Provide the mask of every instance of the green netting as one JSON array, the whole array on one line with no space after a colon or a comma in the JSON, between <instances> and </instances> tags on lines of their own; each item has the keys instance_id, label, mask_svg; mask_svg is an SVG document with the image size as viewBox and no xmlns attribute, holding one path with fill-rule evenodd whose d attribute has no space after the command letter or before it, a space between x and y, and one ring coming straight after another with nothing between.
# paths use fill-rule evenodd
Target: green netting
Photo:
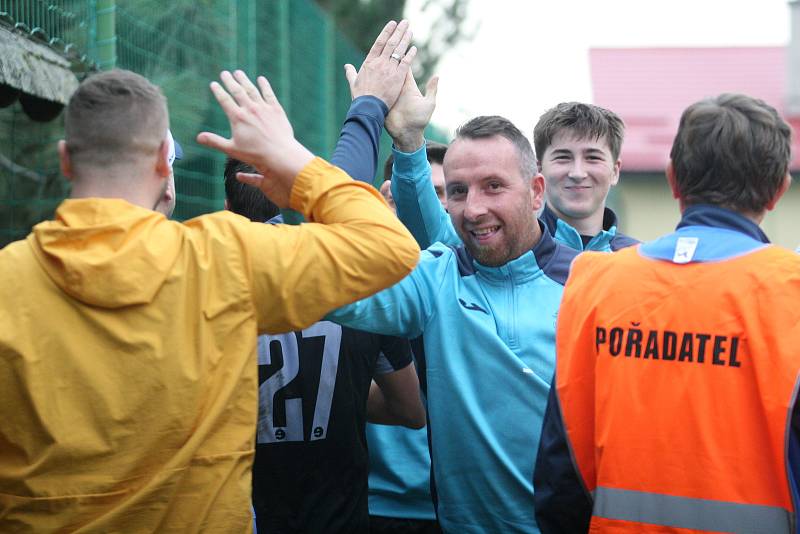
<instances>
[{"instance_id":1,"label":"green netting","mask_svg":"<svg viewBox=\"0 0 800 534\"><path fill-rule=\"evenodd\" d=\"M266 74L288 113L298 139L316 153L329 158L351 98L342 70L343 63L359 64L364 57L334 26L329 16L310 0L116 0L0 0L0 23L36 35L59 51L67 50L73 59L85 56L82 66L93 63L101 68L119 67L136 71L161 86L169 101L171 128L184 150L184 159L175 165L178 198L175 218L184 219L223 207L222 173L225 157L196 144L195 136L204 129L228 135L227 122L207 86L223 69L242 68L251 75ZM0 110L0 246L26 235L34 223L51 217L55 207L68 193L68 184L59 174L55 143L62 135L63 119L41 124L29 120L16 103ZM385 135L382 141L382 157L387 157L390 144ZM428 132L434 138L443 140L440 134Z\"/></svg>"},{"instance_id":2,"label":"green netting","mask_svg":"<svg viewBox=\"0 0 800 534\"><path fill-rule=\"evenodd\" d=\"M140 73L161 87L168 99L171 128L184 149L184 158L174 166L178 193L175 217L181 219L222 208L224 195L221 178L224 160L222 155L197 145L194 138L199 131L207 130L227 133L227 122L208 89L208 82L217 78L220 71L237 66L236 4L242 5L246 2L227 2L179 0L168 2L150 0L134 2L120 2L117 6L117 26L116 66ZM153 21L153 13L159 13L158 19Z\"/></svg>"},{"instance_id":3,"label":"green netting","mask_svg":"<svg viewBox=\"0 0 800 534\"><path fill-rule=\"evenodd\" d=\"M55 143L60 136L64 125L60 118L48 123L37 123L29 119L17 102L0 110L0 246L26 235L32 223L49 217L56 206L67 193L69 187L60 176ZM44 43L52 42L55 49L63 53L67 44L72 43L68 51L87 48L89 6L85 0L53 2L33 1L27 2L0 0L0 23L25 35L29 35Z\"/></svg>"},{"instance_id":4,"label":"green netting","mask_svg":"<svg viewBox=\"0 0 800 534\"><path fill-rule=\"evenodd\" d=\"M0 0L0 15L8 25L16 26L19 31L31 34L42 40L50 42L58 49L62 51L69 44L68 52L73 51L77 54L88 54L92 48L91 36L96 29L93 25L96 19L93 15L94 3L86 0Z\"/></svg>"}]
</instances>

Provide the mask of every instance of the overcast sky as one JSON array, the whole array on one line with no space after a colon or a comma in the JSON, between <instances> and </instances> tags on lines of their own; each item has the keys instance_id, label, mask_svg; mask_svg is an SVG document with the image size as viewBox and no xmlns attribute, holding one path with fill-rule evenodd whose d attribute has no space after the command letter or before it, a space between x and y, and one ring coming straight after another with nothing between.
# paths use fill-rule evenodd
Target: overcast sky
<instances>
[{"instance_id":1,"label":"overcast sky","mask_svg":"<svg viewBox=\"0 0 800 534\"><path fill-rule=\"evenodd\" d=\"M451 131L470 117L486 114L500 114L510 119L529 137L537 118L543 111L561 101L575 100L591 102L592 96L587 51L592 47L716 46L785 45L789 38L789 8L785 0L471 0L469 26L479 23L479 30L474 39L456 47L444 56L437 70L441 78L437 108L432 122ZM419 11L425 0L408 0L407 15L417 36L437 29L430 27L429 16Z\"/></svg>"}]
</instances>

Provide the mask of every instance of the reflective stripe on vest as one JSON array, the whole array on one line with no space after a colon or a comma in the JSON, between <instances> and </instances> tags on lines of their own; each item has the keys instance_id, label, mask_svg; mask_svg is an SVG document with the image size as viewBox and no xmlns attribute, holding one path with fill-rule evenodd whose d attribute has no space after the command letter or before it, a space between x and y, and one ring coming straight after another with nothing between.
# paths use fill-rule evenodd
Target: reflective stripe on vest
<instances>
[{"instance_id":1,"label":"reflective stripe on vest","mask_svg":"<svg viewBox=\"0 0 800 534\"><path fill-rule=\"evenodd\" d=\"M782 508L675 496L602 487L598 487L594 492L593 516L610 519L689 529L738 533L752 533L791 534L792 513Z\"/></svg>"}]
</instances>

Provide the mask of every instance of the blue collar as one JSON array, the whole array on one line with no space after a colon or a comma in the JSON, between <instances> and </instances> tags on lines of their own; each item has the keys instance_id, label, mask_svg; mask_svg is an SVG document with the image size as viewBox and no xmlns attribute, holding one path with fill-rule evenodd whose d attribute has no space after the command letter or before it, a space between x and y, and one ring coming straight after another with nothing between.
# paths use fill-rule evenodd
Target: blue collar
<instances>
[{"instance_id":1,"label":"blue collar","mask_svg":"<svg viewBox=\"0 0 800 534\"><path fill-rule=\"evenodd\" d=\"M675 232L642 245L639 250L641 254L647 257L678 263L690 263L723 261L756 251L768 245L770 241L757 225L745 217L730 210L711 205L694 205L686 208Z\"/></svg>"},{"instance_id":2,"label":"blue collar","mask_svg":"<svg viewBox=\"0 0 800 534\"><path fill-rule=\"evenodd\" d=\"M562 224L569 226L566 222L558 218L556 214L551 209L546 202L545 205L541 213L540 218L545 224L552 235L556 235L557 227L560 220ZM602 227L604 231L611 232L613 233L618 225L618 220L615 212L606 206L604 209L603 223Z\"/></svg>"},{"instance_id":3,"label":"blue collar","mask_svg":"<svg viewBox=\"0 0 800 534\"><path fill-rule=\"evenodd\" d=\"M738 213L728 209L708 204L696 204L686 208L676 229L680 229L691 226L703 226L726 229L736 231L763 243L770 243L769 239L759 226L749 219Z\"/></svg>"},{"instance_id":4,"label":"blue collar","mask_svg":"<svg viewBox=\"0 0 800 534\"><path fill-rule=\"evenodd\" d=\"M579 252L558 243L554 240L543 221L538 220L541 236L537 244L529 251L503 265L495 267L486 266L474 260L465 247L461 245L455 249L459 266L459 270L462 276L474 275L477 271L489 279L500 280L506 280L510 278L518 282L543 274L563 284L566 279L571 261Z\"/></svg>"},{"instance_id":5,"label":"blue collar","mask_svg":"<svg viewBox=\"0 0 800 534\"><path fill-rule=\"evenodd\" d=\"M584 245L582 237L577 230L562 219L559 219L549 206L546 204L539 218L544 222L551 234L557 241L577 250L592 250L601 251L614 250L635 244L636 241L617 233L617 215L609 208L604 208L602 230L595 235ZM621 241L616 247L612 241Z\"/></svg>"}]
</instances>

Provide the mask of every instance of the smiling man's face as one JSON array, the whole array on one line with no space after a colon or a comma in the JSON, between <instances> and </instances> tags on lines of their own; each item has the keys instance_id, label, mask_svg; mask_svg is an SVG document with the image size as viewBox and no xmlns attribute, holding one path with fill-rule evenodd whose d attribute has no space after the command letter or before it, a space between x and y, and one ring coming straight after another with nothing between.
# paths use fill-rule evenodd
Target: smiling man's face
<instances>
[{"instance_id":1,"label":"smiling man's face","mask_svg":"<svg viewBox=\"0 0 800 534\"><path fill-rule=\"evenodd\" d=\"M544 181L541 175L524 176L520 168L520 159L516 147L506 138L497 135L491 137L475 139L458 138L450 146L444 160L444 171L447 195L447 207L454 226L466 247L477 261L488 266L500 266L520 256L532 248L539 238L540 232L535 213L543 203Z\"/></svg>"},{"instance_id":2,"label":"smiling man's face","mask_svg":"<svg viewBox=\"0 0 800 534\"><path fill-rule=\"evenodd\" d=\"M605 137L595 139L576 137L573 131L565 130L556 135L540 159L541 170L546 182L546 199L548 205L558 217L575 226L574 221L590 219L598 221L601 226L607 196L611 187L619 181L620 160L614 159Z\"/></svg>"}]
</instances>

